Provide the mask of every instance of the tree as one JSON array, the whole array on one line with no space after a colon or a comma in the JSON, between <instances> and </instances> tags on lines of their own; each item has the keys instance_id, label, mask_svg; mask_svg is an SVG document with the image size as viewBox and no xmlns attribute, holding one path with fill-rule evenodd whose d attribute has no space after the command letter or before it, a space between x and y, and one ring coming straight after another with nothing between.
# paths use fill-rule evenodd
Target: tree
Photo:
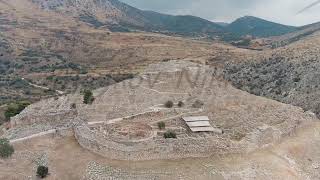
<instances>
[{"instance_id":1,"label":"tree","mask_svg":"<svg viewBox=\"0 0 320 180\"><path fill-rule=\"evenodd\" d=\"M176 133L172 131L168 130L170 131L165 132L164 134L164 138L167 138L165 139L170 138L177 138Z\"/></svg>"},{"instance_id":2,"label":"tree","mask_svg":"<svg viewBox=\"0 0 320 180\"><path fill-rule=\"evenodd\" d=\"M7 121L9 121L11 117L13 117L18 114L22 111L28 106L31 104L30 102L26 101L20 101L18 102L17 102L9 104L4 114L6 118Z\"/></svg>"},{"instance_id":3,"label":"tree","mask_svg":"<svg viewBox=\"0 0 320 180\"><path fill-rule=\"evenodd\" d=\"M77 107L75 103L72 103L70 107L72 108L70 109L76 109L76 107Z\"/></svg>"},{"instance_id":4,"label":"tree","mask_svg":"<svg viewBox=\"0 0 320 180\"><path fill-rule=\"evenodd\" d=\"M201 108L204 104L202 101L198 100L197 100L193 103L192 107L195 108Z\"/></svg>"},{"instance_id":5,"label":"tree","mask_svg":"<svg viewBox=\"0 0 320 180\"><path fill-rule=\"evenodd\" d=\"M168 101L165 103L165 107L170 108L172 108L174 104L172 101Z\"/></svg>"},{"instance_id":6,"label":"tree","mask_svg":"<svg viewBox=\"0 0 320 180\"><path fill-rule=\"evenodd\" d=\"M37 171L38 172L36 172L38 177L43 178L47 177L49 173L48 167L44 166L38 166Z\"/></svg>"},{"instance_id":7,"label":"tree","mask_svg":"<svg viewBox=\"0 0 320 180\"><path fill-rule=\"evenodd\" d=\"M184 106L184 103L181 101L178 102L178 107L180 107L180 108Z\"/></svg>"},{"instance_id":8,"label":"tree","mask_svg":"<svg viewBox=\"0 0 320 180\"><path fill-rule=\"evenodd\" d=\"M7 158L11 156L14 152L14 148L13 147L10 143L8 139L0 139L0 157L3 158Z\"/></svg>"},{"instance_id":9,"label":"tree","mask_svg":"<svg viewBox=\"0 0 320 180\"><path fill-rule=\"evenodd\" d=\"M165 129L165 122L161 121L162 122L158 122L158 127L160 130Z\"/></svg>"},{"instance_id":10,"label":"tree","mask_svg":"<svg viewBox=\"0 0 320 180\"><path fill-rule=\"evenodd\" d=\"M88 90L85 90L84 93L84 97L83 102L86 104L92 104L94 100L93 94L92 91Z\"/></svg>"}]
</instances>

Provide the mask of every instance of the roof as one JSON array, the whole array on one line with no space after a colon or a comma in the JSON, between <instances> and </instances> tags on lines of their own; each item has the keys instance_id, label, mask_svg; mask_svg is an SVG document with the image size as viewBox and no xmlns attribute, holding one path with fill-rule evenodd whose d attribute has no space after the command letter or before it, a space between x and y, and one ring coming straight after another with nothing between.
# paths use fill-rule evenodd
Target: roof
<instances>
[{"instance_id":1,"label":"roof","mask_svg":"<svg viewBox=\"0 0 320 180\"><path fill-rule=\"evenodd\" d=\"M189 127L204 127L211 126L209 122L210 121L195 121L193 122L186 122Z\"/></svg>"},{"instance_id":2,"label":"roof","mask_svg":"<svg viewBox=\"0 0 320 180\"><path fill-rule=\"evenodd\" d=\"M209 121L209 120L208 116L195 116L191 117L183 117L184 121L188 122L199 121Z\"/></svg>"},{"instance_id":3,"label":"roof","mask_svg":"<svg viewBox=\"0 0 320 180\"><path fill-rule=\"evenodd\" d=\"M191 127L190 129L194 132L210 132L214 131L213 127Z\"/></svg>"},{"instance_id":4,"label":"roof","mask_svg":"<svg viewBox=\"0 0 320 180\"><path fill-rule=\"evenodd\" d=\"M221 129L210 127L191 127L190 130L191 128L192 132L214 132L220 134L224 133L223 132Z\"/></svg>"},{"instance_id":5,"label":"roof","mask_svg":"<svg viewBox=\"0 0 320 180\"><path fill-rule=\"evenodd\" d=\"M190 117L183 117L183 119L186 123L192 132L215 132L221 134L223 133L221 129L216 128L212 127L209 121L209 120L208 116L194 116Z\"/></svg>"}]
</instances>

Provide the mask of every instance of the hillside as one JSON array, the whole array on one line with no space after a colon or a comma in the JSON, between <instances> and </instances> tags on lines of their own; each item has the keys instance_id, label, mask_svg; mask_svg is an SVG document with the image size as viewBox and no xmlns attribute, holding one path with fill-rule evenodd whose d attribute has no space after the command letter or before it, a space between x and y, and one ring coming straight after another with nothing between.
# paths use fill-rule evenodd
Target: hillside
<instances>
[{"instance_id":1,"label":"hillside","mask_svg":"<svg viewBox=\"0 0 320 180\"><path fill-rule=\"evenodd\" d=\"M223 34L223 28L215 23L197 17L189 16L177 16L167 15L150 11L143 11L116 0L97 0L89 1L81 0L83 1L71 0L53 0L47 1L37 0L33 0L33 2L39 5L43 9L57 11L55 12L69 13L76 17L80 20L98 28L104 26L108 28L112 31L133 31L138 30L156 32L169 33L188 36L215 35Z\"/></svg>"},{"instance_id":2,"label":"hillside","mask_svg":"<svg viewBox=\"0 0 320 180\"><path fill-rule=\"evenodd\" d=\"M271 47L274 48L285 46L295 42L303 39L316 32L320 30L320 23L318 22L319 23L315 23L308 25L300 27L298 27L296 31L290 33L275 37L271 38L271 42L268 44L271 44Z\"/></svg>"},{"instance_id":3,"label":"hillside","mask_svg":"<svg viewBox=\"0 0 320 180\"><path fill-rule=\"evenodd\" d=\"M319 91L320 83L319 79L320 63L320 51L319 47L320 43L320 31L317 31L309 35L307 35L303 38L286 46L258 53L255 57L241 63L227 63L225 67L225 78L231 81L234 86L260 96L264 96L270 98L286 103L302 107L306 110L311 110L320 116L319 95Z\"/></svg>"},{"instance_id":4,"label":"hillside","mask_svg":"<svg viewBox=\"0 0 320 180\"><path fill-rule=\"evenodd\" d=\"M227 26L227 29L235 35L239 36L252 35L250 36L261 37L265 37L276 36L292 32L296 30L296 27L279 24L255 17L250 16L246 16L238 19L233 22Z\"/></svg>"},{"instance_id":5,"label":"hillside","mask_svg":"<svg viewBox=\"0 0 320 180\"><path fill-rule=\"evenodd\" d=\"M32 4L43 10L54 12L72 17L89 25L96 28L105 28L115 32L128 32L137 31L158 32L168 34L187 36L201 36L213 38L225 38L231 36L239 36L248 35L260 37L266 37L285 34L293 31L297 28L291 26L287 26L267 21L259 18L248 16L240 18L230 24L222 23L215 23L198 17L186 15L184 16L176 16L158 13L151 11L143 11L116 0L94 0L90 1L84 0L51 0L47 1L39 0L31 0Z\"/></svg>"},{"instance_id":6,"label":"hillside","mask_svg":"<svg viewBox=\"0 0 320 180\"><path fill-rule=\"evenodd\" d=\"M247 174L254 175L260 179L278 179L282 177L294 177L298 179L308 177L319 177L319 171L313 169L313 165L319 163L317 147L311 144L319 141L319 133L315 133L320 124L313 113L305 112L300 108L255 96L237 89L220 79L218 74L210 67L194 63L179 61L170 61L150 65L136 78L93 91L96 100L91 105L82 103L82 95L78 93L44 100L29 106L21 114L11 119L11 128L5 131L3 136L9 138L17 150L13 156L0 164L0 168L5 170L0 172L0 177L8 179L20 179L25 176L34 177L33 169L40 163L47 164L51 171L49 177L69 177L65 179L105 179L111 177L117 179L151 179L155 177L159 179L174 179L178 177L185 179L211 179L216 176L227 180L231 173L233 178L247 179ZM222 132L191 132L181 118L186 116L209 116L210 124ZM172 139L165 139L162 134L169 130L176 133L177 137ZM157 122L164 122L166 126L164 131L158 128ZM174 106L170 108L164 105L167 100L173 100ZM284 159L298 160L293 164ZM179 101L184 102L183 106L176 105ZM290 142L290 138L298 139L299 141ZM269 165L270 161L275 162L275 167ZM234 157L245 158L239 162ZM310 160L306 160L302 154L307 155ZM200 170L199 164L206 164ZM304 145L310 147L306 152ZM213 166L216 173L212 175ZM259 161L259 167L254 163ZM302 139L309 135L307 140ZM297 138L296 132L300 132ZM195 167L195 171L189 171Z\"/></svg>"},{"instance_id":7,"label":"hillside","mask_svg":"<svg viewBox=\"0 0 320 180\"><path fill-rule=\"evenodd\" d=\"M230 24L213 22L194 16L176 16L141 10L115 0L0 0L0 179L39 179L37 167L42 166L50 168L47 179L88 180L104 179L127 180L166 180L171 179L198 180L256 180L284 179L297 180L320 180L320 23L299 27L291 27L248 16L241 18Z\"/></svg>"},{"instance_id":8,"label":"hillside","mask_svg":"<svg viewBox=\"0 0 320 180\"><path fill-rule=\"evenodd\" d=\"M116 20L121 17L121 21L132 22L131 18L139 15L138 10L134 9L135 14L119 15L123 12L110 5L132 8L115 1L98 1L105 4L88 4L84 7L83 3L88 1L63 1L9 0L0 2L0 26L1 54L0 59L1 85L0 89L1 95L1 104L15 100L26 99L38 100L45 97L55 95L54 90L58 89L67 93L73 92L78 88L96 88L117 82L133 76L141 71L147 64L172 59L193 59L204 63L218 57L223 57L227 54L226 60L240 57L243 51L224 44L199 41L144 32L127 33L123 32L112 32L113 27L118 27ZM101 18L99 22L109 21L115 24L111 27L103 26L99 27L92 25L93 21L88 22L88 18L83 15L84 11L92 10L95 14L94 18ZM31 86L28 82L50 88L49 90L41 89ZM76 6L66 3L77 2L82 3ZM141 22L134 21L137 26ZM90 7L94 5L98 7Z\"/></svg>"},{"instance_id":9,"label":"hillside","mask_svg":"<svg viewBox=\"0 0 320 180\"><path fill-rule=\"evenodd\" d=\"M174 34L178 32L195 35L212 33L216 34L221 26L203 19L191 16L171 16L148 11L142 11L115 0L92 1L58 0L43 1L39 0L1 0L0 5L0 37L1 43L0 52L0 84L1 104L17 100L28 99L33 101L57 95L57 90L67 93L73 92L77 89L92 88L97 88L115 83L133 77L149 64L162 61L167 61L172 59L191 60L215 66L220 66L228 61L239 61L248 59L256 52L240 49L218 42L192 40L187 38L167 36L162 34L149 33L144 31L156 31L169 34ZM270 30L274 27L279 27L269 22L255 18L247 17L250 23L257 24ZM138 32L119 32L130 30L142 30ZM267 23L271 26L260 25Z\"/></svg>"}]
</instances>

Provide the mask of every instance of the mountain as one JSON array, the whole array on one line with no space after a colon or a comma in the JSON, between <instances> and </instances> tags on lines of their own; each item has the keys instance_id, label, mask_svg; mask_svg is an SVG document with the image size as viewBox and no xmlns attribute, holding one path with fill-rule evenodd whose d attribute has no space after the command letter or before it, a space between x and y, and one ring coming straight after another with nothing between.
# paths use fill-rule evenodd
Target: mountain
<instances>
[{"instance_id":1,"label":"mountain","mask_svg":"<svg viewBox=\"0 0 320 180\"><path fill-rule=\"evenodd\" d=\"M320 22L316 23L314 23L312 24L299 27L298 27L296 31L279 36L271 38L271 44L273 48L281 47L298 41L307 37L320 30Z\"/></svg>"},{"instance_id":2,"label":"mountain","mask_svg":"<svg viewBox=\"0 0 320 180\"><path fill-rule=\"evenodd\" d=\"M153 12L141 11L126 5L118 1L106 0L97 1L71 0L0 0L0 104L22 99L38 100L44 97L55 95L55 90L63 91L67 93L73 92L78 88L96 88L114 83L133 76L149 64L172 59L192 59L199 62L215 61L215 59L226 60L240 57L242 51L230 46L214 42L207 42L178 37L164 35L159 33L150 33L145 31L157 31L148 28L154 28L154 24L168 29L164 33L171 31L179 31L185 33L198 34L188 30L205 32L215 25L205 20L190 16L177 16L163 15ZM188 25L185 19L196 21L199 25ZM29 83L40 85L47 88L39 88ZM126 31L139 31L129 33ZM198 29L202 25L203 29Z\"/></svg>"},{"instance_id":3,"label":"mountain","mask_svg":"<svg viewBox=\"0 0 320 180\"><path fill-rule=\"evenodd\" d=\"M82 21L92 25L92 26L99 27L105 26L109 28L113 31L125 31L138 30L155 32L174 33L174 34L191 36L198 35L214 35L223 33L224 28L217 24L201 18L192 16L175 16L158 13L150 11L143 11L116 0L51 0L47 1L39 0L31 0L43 9L50 10L66 14L69 14L77 17Z\"/></svg>"},{"instance_id":4,"label":"mountain","mask_svg":"<svg viewBox=\"0 0 320 180\"><path fill-rule=\"evenodd\" d=\"M234 35L241 36L249 35L257 37L265 37L276 36L292 32L296 30L297 30L297 28L292 26L288 26L272 22L266 20L251 16L246 16L238 19L233 22L229 25L227 26L227 30L228 30L234 34Z\"/></svg>"},{"instance_id":5,"label":"mountain","mask_svg":"<svg viewBox=\"0 0 320 180\"><path fill-rule=\"evenodd\" d=\"M217 24L223 27L225 27L229 25L229 23L223 22L214 22Z\"/></svg>"},{"instance_id":6,"label":"mountain","mask_svg":"<svg viewBox=\"0 0 320 180\"><path fill-rule=\"evenodd\" d=\"M54 12L64 16L68 16L85 23L95 28L103 28L108 29L113 32L128 32L137 31L158 32L168 34L187 36L205 36L222 38L228 36L237 36L250 35L260 37L264 37L280 35L294 31L295 27L278 24L254 17L248 16L240 18L230 24L222 23L215 23L198 17L186 15L184 16L176 16L158 13L151 11L144 11L131 6L116 0L22 0L24 1L28 1L28 8L35 6L48 13Z\"/></svg>"},{"instance_id":7,"label":"mountain","mask_svg":"<svg viewBox=\"0 0 320 180\"><path fill-rule=\"evenodd\" d=\"M154 31L159 31L166 32L166 31L183 35L221 35L225 33L225 29L221 26L217 24L207 20L197 17L188 15L182 16L178 16L166 15L150 11L144 11L144 14L146 14L148 21L151 22L152 26L151 30Z\"/></svg>"},{"instance_id":8,"label":"mountain","mask_svg":"<svg viewBox=\"0 0 320 180\"><path fill-rule=\"evenodd\" d=\"M228 27L232 27L236 23L223 27L209 21L193 16L174 16L148 11L142 11L116 0L0 0L0 96L0 104L9 102L15 99L30 99L34 97L37 101L41 96L54 95L54 91L49 90L58 90L72 93L80 84L84 88L97 88L107 84L111 84L132 76L151 63L173 59L195 59L199 62L220 65L226 61L243 58L247 52L221 43L197 41L183 38L162 35L162 33L187 36L213 36L224 37L233 34L228 31ZM29 82L50 88L48 90L38 88L29 84Z\"/></svg>"},{"instance_id":9,"label":"mountain","mask_svg":"<svg viewBox=\"0 0 320 180\"><path fill-rule=\"evenodd\" d=\"M215 23L198 17L186 15L184 16L176 16L159 13L151 11L144 11L131 6L116 0L51 0L47 1L39 0L32 0L32 2L38 4L39 7L43 9L71 15L77 18L81 21L89 24L97 28L104 27L108 28L112 31L123 31L127 32L132 31L140 31L157 32L169 34L173 34L187 36L198 36L223 37L232 35L235 36L239 36L250 35L260 37L266 37L280 35L294 31L296 27L282 25L251 16L246 16L238 19L231 24L221 23Z\"/></svg>"}]
</instances>

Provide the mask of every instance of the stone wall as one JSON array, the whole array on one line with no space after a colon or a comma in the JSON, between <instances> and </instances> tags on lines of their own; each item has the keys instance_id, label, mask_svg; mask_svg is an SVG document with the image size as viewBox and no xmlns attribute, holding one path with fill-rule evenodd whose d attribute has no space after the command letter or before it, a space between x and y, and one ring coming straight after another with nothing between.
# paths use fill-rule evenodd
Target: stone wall
<instances>
[{"instance_id":1,"label":"stone wall","mask_svg":"<svg viewBox=\"0 0 320 180\"><path fill-rule=\"evenodd\" d=\"M76 109L71 108L72 97L66 96L62 96L57 99L53 98L43 100L36 103L32 104L26 108L19 114L11 118L11 125L14 129L16 127L27 126L35 124L44 124L48 126L56 127L67 126L75 119L77 118L78 114Z\"/></svg>"},{"instance_id":2,"label":"stone wall","mask_svg":"<svg viewBox=\"0 0 320 180\"><path fill-rule=\"evenodd\" d=\"M57 112L49 114L45 114L40 116L38 115L34 115L31 113L25 116L24 114L23 116L17 115L16 117L12 118L10 122L12 127L23 126L30 125L38 123L42 123L49 124L55 126L59 126L59 125L63 126L65 125L77 116L77 115L76 111L63 111L61 112Z\"/></svg>"},{"instance_id":3,"label":"stone wall","mask_svg":"<svg viewBox=\"0 0 320 180\"><path fill-rule=\"evenodd\" d=\"M74 136L74 132L73 128L59 128L61 129L57 129L56 134L63 137L73 137Z\"/></svg>"},{"instance_id":4,"label":"stone wall","mask_svg":"<svg viewBox=\"0 0 320 180\"><path fill-rule=\"evenodd\" d=\"M115 142L110 139L103 138L96 134L91 131L86 125L74 127L75 136L80 145L84 148L108 158L112 159L123 160L143 160L166 159L175 159L191 157L207 157L215 154L219 154L238 153L245 152L246 146L242 143L235 143L228 140L217 137L197 138L190 138L168 139L152 139L142 142L138 142L133 143L129 142Z\"/></svg>"}]
</instances>

